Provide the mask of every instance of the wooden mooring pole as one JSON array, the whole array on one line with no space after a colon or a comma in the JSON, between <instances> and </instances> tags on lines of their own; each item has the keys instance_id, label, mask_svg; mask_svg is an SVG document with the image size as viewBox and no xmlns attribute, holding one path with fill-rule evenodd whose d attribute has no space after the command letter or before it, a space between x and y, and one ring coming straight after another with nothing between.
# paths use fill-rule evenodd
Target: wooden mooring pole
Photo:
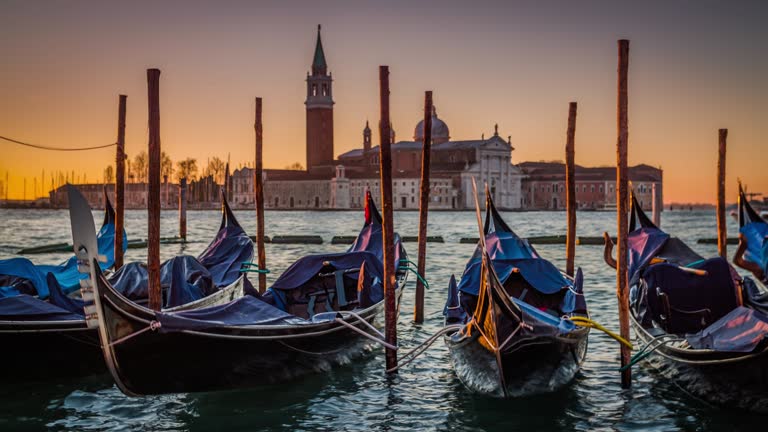
<instances>
[{"instance_id":1,"label":"wooden mooring pole","mask_svg":"<svg viewBox=\"0 0 768 432\"><path fill-rule=\"evenodd\" d=\"M430 198L431 129L432 109L433 104L432 99L432 91L425 91L424 114L424 122L421 170L419 221L418 246L417 273L425 278L427 229L428 221L428 209ZM417 323L423 323L424 317L424 292L425 288L422 279L418 278L416 282L414 313L414 321Z\"/></svg>"},{"instance_id":2,"label":"wooden mooring pole","mask_svg":"<svg viewBox=\"0 0 768 432\"><path fill-rule=\"evenodd\" d=\"M127 95L120 95L119 100L118 121L116 155L115 198L115 229L114 252L114 267L116 271L123 266L123 254L124 210L125 202L124 198L125 184L125 136Z\"/></svg>"},{"instance_id":3,"label":"wooden mooring pole","mask_svg":"<svg viewBox=\"0 0 768 432\"><path fill-rule=\"evenodd\" d=\"M652 187L652 221L655 226L660 227L660 215L663 205L661 198L660 183L653 182Z\"/></svg>"},{"instance_id":4,"label":"wooden mooring pole","mask_svg":"<svg viewBox=\"0 0 768 432\"><path fill-rule=\"evenodd\" d=\"M566 199L567 221L566 246L566 273L570 276L574 276L576 232L576 208L577 204L576 199L575 170L575 137L577 106L577 102L570 102L567 129L566 156Z\"/></svg>"},{"instance_id":5,"label":"wooden mooring pole","mask_svg":"<svg viewBox=\"0 0 768 432\"><path fill-rule=\"evenodd\" d=\"M160 154L160 121L159 98L159 85L160 69L147 69L148 93L149 127L149 146L148 157L149 161L148 178L148 254L147 258L149 290L149 308L157 311L161 310L162 302L160 275Z\"/></svg>"},{"instance_id":6,"label":"wooden mooring pole","mask_svg":"<svg viewBox=\"0 0 768 432\"><path fill-rule=\"evenodd\" d=\"M263 148L262 102L262 98L258 97L255 100L256 104L255 109L255 159L254 182L254 187L257 221L257 246L258 266L260 270L266 270L266 258L264 242L265 233L264 222L264 203L263 180L263 164L262 160ZM261 271L258 275L259 284L258 289L260 293L266 292L266 274Z\"/></svg>"},{"instance_id":7,"label":"wooden mooring pole","mask_svg":"<svg viewBox=\"0 0 768 432\"><path fill-rule=\"evenodd\" d=\"M630 340L628 286L628 244L627 240L628 230L628 168L627 164L628 146L628 82L629 40L618 40L618 79L617 122L618 135L617 144L617 183L616 187L617 221L617 242L618 246L617 263L617 293L619 309L620 335L626 340ZM629 388L631 384L631 368L627 367L622 371L621 380L621 388ZM621 343L621 366L624 367L630 363L630 349Z\"/></svg>"},{"instance_id":8,"label":"wooden mooring pole","mask_svg":"<svg viewBox=\"0 0 768 432\"><path fill-rule=\"evenodd\" d=\"M395 278L393 216L392 189L392 170L390 132L391 126L389 108L389 71L388 66L380 66L379 70L380 86L380 183L383 224L382 240L383 244L384 287L385 303L385 332L386 342L391 345L396 346L397 342L396 327L396 318ZM386 370L390 371L397 367L397 354L395 350L386 348Z\"/></svg>"},{"instance_id":9,"label":"wooden mooring pole","mask_svg":"<svg viewBox=\"0 0 768 432\"><path fill-rule=\"evenodd\" d=\"M717 166L717 219L718 241L718 254L722 257L727 259L727 234L725 202L726 164L726 153L728 129L719 129L718 163Z\"/></svg>"},{"instance_id":10,"label":"wooden mooring pole","mask_svg":"<svg viewBox=\"0 0 768 432\"><path fill-rule=\"evenodd\" d=\"M187 177L180 179L179 186L178 208L179 212L179 237L185 241L187 237Z\"/></svg>"}]
</instances>

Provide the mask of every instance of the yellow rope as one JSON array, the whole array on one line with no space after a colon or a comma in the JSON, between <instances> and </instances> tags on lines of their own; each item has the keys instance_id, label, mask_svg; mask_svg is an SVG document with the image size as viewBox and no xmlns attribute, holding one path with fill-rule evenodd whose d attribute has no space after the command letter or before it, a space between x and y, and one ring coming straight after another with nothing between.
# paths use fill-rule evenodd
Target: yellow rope
<instances>
[{"instance_id":1,"label":"yellow rope","mask_svg":"<svg viewBox=\"0 0 768 432\"><path fill-rule=\"evenodd\" d=\"M595 321L585 317L579 316L573 316L568 318L576 325L583 327L595 328L605 333L620 343L626 346L631 350L634 350L633 346L630 342L623 338L619 335L609 330L600 324Z\"/></svg>"}]
</instances>

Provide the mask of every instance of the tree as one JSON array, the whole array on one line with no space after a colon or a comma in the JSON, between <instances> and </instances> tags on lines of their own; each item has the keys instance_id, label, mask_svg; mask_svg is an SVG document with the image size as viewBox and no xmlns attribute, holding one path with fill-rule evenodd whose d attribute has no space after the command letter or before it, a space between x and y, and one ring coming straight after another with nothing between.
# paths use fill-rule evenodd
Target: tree
<instances>
[{"instance_id":1,"label":"tree","mask_svg":"<svg viewBox=\"0 0 768 432\"><path fill-rule=\"evenodd\" d=\"M114 180L114 169L112 165L108 165L104 172L104 183L109 184L113 182Z\"/></svg>"},{"instance_id":2,"label":"tree","mask_svg":"<svg viewBox=\"0 0 768 432\"><path fill-rule=\"evenodd\" d=\"M133 164L134 173L136 177L136 179L139 183L146 182L148 178L148 156L146 151L143 151L135 156Z\"/></svg>"},{"instance_id":3,"label":"tree","mask_svg":"<svg viewBox=\"0 0 768 432\"><path fill-rule=\"evenodd\" d=\"M160 160L161 178L166 178L171 179L173 171L173 162L169 156L162 150Z\"/></svg>"},{"instance_id":4,"label":"tree","mask_svg":"<svg viewBox=\"0 0 768 432\"><path fill-rule=\"evenodd\" d=\"M208 163L207 169L207 173L213 176L214 181L219 184L223 184L223 179L225 172L225 163L221 159L217 157L213 157Z\"/></svg>"},{"instance_id":5,"label":"tree","mask_svg":"<svg viewBox=\"0 0 768 432\"><path fill-rule=\"evenodd\" d=\"M181 161L177 161L177 170L176 174L179 181L182 179L194 180L196 178L198 169L196 159L192 158L188 158Z\"/></svg>"},{"instance_id":6,"label":"tree","mask_svg":"<svg viewBox=\"0 0 768 432\"><path fill-rule=\"evenodd\" d=\"M303 171L304 169L303 165L302 164L298 162L294 162L294 163L285 167L286 170L292 170Z\"/></svg>"}]
</instances>

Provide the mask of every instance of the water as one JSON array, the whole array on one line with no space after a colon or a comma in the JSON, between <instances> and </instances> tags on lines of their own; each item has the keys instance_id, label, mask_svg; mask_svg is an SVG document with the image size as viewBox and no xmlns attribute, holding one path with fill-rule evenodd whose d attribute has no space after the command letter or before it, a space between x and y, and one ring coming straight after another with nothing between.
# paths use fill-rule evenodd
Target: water
<instances>
[{"instance_id":1,"label":"water","mask_svg":"<svg viewBox=\"0 0 768 432\"><path fill-rule=\"evenodd\" d=\"M618 345L598 332L592 332L586 364L571 386L557 394L512 400L498 400L475 396L464 389L453 373L446 348L441 341L393 378L384 377L384 355L380 350L349 366L292 382L241 391L134 398L123 396L106 376L83 379L0 385L0 431L33 430L228 430L311 431L322 430L442 430L446 431L651 430L740 430L763 424L767 418L708 406L686 394L645 365L635 368L631 391L619 387ZM448 279L452 273L460 274L475 245L458 244L459 237L478 236L473 212L435 212L430 215L430 234L444 236L446 244L428 244L427 277L432 286L427 292L424 325L412 324L413 277L404 296L398 331L400 343L406 351L442 327L442 311ZM273 279L297 258L308 253L345 250L345 245L329 245L332 235L355 235L363 222L359 212L267 212L266 219L267 234L321 234L325 245L267 245L267 260ZM0 210L0 258L10 258L20 247L70 241L68 212L57 210ZM601 246L577 246L576 264L585 270L585 290L594 319L616 330L615 273L603 263ZM662 225L706 257L716 254L716 245L696 245L697 238L716 236L715 212L664 212ZM219 225L219 214L212 212L189 212L188 233L193 242L183 245L162 245L161 254L164 260L178 253L195 254L201 252ZM532 212L503 214L511 226L523 237L565 233L565 213ZM615 233L615 212L586 212L578 214L578 235L598 236L605 230ZM127 211L126 219L129 238L146 238L146 211ZM398 212L395 216L396 230L404 235L417 235L418 213ZM564 245L540 245L537 251L560 267L564 267ZM161 236L173 236L177 231L175 212L166 212L161 219ZM255 233L255 213L241 210L236 214L248 233ZM69 254L34 255L36 262L57 263ZM129 249L126 260L145 260L146 251ZM737 223L729 219L729 235L736 235ZM415 261L416 243L405 243ZM93 212L98 224L102 213Z\"/></svg>"}]
</instances>

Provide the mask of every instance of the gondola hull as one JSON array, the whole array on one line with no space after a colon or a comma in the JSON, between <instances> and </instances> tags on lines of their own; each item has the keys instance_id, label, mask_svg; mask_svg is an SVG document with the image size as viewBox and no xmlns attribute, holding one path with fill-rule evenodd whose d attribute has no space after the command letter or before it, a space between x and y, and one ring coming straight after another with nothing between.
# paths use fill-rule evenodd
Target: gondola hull
<instances>
[{"instance_id":1,"label":"gondola hull","mask_svg":"<svg viewBox=\"0 0 768 432\"><path fill-rule=\"evenodd\" d=\"M104 354L116 382L123 392L130 395L142 395L212 391L250 387L287 380L310 373L325 371L336 365L346 364L373 348L372 342L349 328L332 321L316 324L224 327L203 331L186 330L176 332L146 331L156 319L153 312L126 301L122 296L113 290L103 278L99 278L99 292L104 324L103 331L110 344L104 348ZM383 301L356 313L367 322L376 325L384 307ZM398 297L406 278L403 273L398 278ZM364 330L363 324L356 319L349 319L349 323Z\"/></svg>"},{"instance_id":2,"label":"gondola hull","mask_svg":"<svg viewBox=\"0 0 768 432\"><path fill-rule=\"evenodd\" d=\"M554 392L571 382L580 369L587 352L588 329L579 329L562 337L545 337L529 339L511 344L511 348L500 353L500 364L494 354L483 346L480 342L481 335L476 332L468 337L455 334L446 336L445 341L449 349L454 369L458 377L467 388L476 393L497 397L519 397Z\"/></svg>"},{"instance_id":3,"label":"gondola hull","mask_svg":"<svg viewBox=\"0 0 768 432\"><path fill-rule=\"evenodd\" d=\"M685 392L710 404L768 414L768 348L756 353L730 353L721 351L684 349L662 344L648 359L649 364L668 380L670 380ZM637 322L631 313L631 322L636 338L643 344L650 343L655 337Z\"/></svg>"},{"instance_id":4,"label":"gondola hull","mask_svg":"<svg viewBox=\"0 0 768 432\"><path fill-rule=\"evenodd\" d=\"M0 377L4 380L21 380L55 378L68 378L99 374L107 372L99 340L98 330L94 328L87 328L85 320L63 321L0 321L0 346L7 347L0 356ZM168 310L186 310L211 306L228 302L243 295L243 276L236 282L214 294L194 302L179 306Z\"/></svg>"}]
</instances>

